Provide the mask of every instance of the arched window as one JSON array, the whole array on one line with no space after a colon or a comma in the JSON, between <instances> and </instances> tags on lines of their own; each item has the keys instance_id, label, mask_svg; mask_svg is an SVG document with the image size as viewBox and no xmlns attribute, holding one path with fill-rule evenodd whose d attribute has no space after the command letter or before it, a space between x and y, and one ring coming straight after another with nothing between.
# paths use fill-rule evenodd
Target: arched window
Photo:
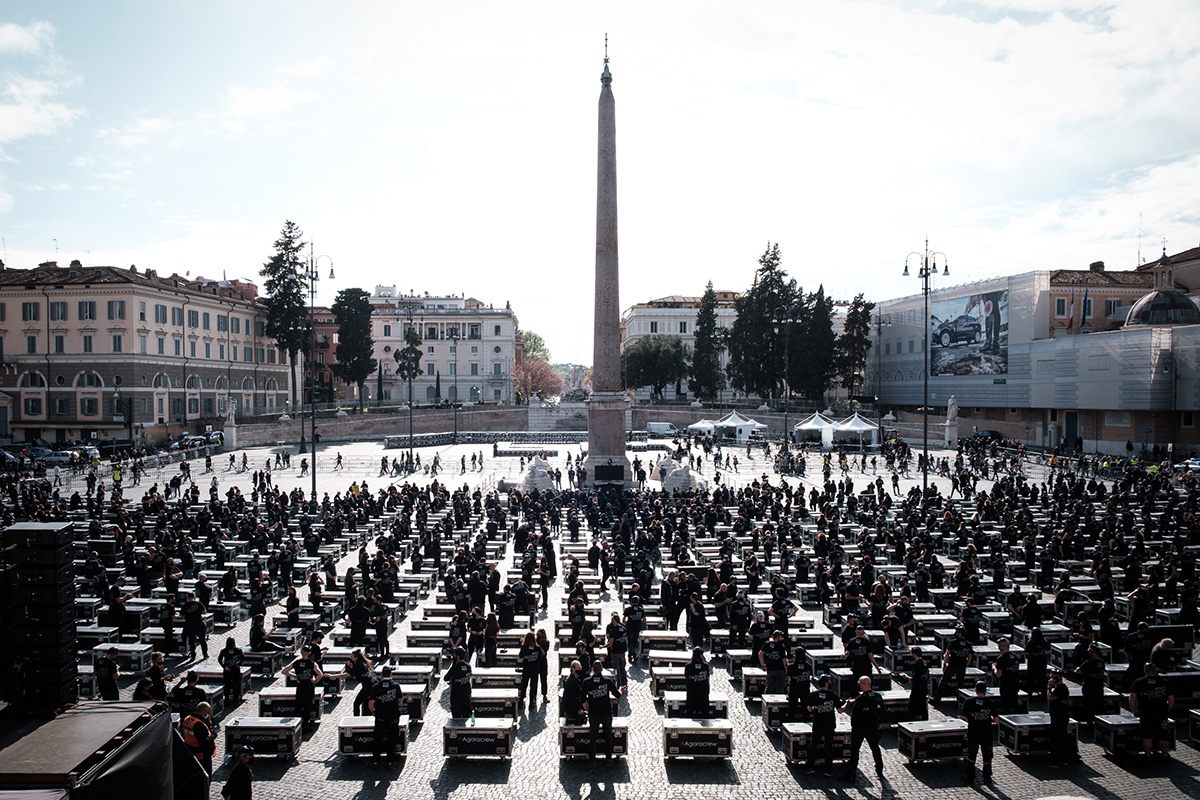
<instances>
[{"instance_id":1,"label":"arched window","mask_svg":"<svg viewBox=\"0 0 1200 800\"><path fill-rule=\"evenodd\" d=\"M90 371L85 371L78 374L74 384L76 388L95 388L102 387L103 383L100 377L97 373Z\"/></svg>"},{"instance_id":2,"label":"arched window","mask_svg":"<svg viewBox=\"0 0 1200 800\"><path fill-rule=\"evenodd\" d=\"M157 373L153 380L153 387L159 389L170 389L170 378L164 373Z\"/></svg>"},{"instance_id":3,"label":"arched window","mask_svg":"<svg viewBox=\"0 0 1200 800\"><path fill-rule=\"evenodd\" d=\"M245 377L242 382L242 389L251 391L255 389L255 380L251 377Z\"/></svg>"},{"instance_id":4,"label":"arched window","mask_svg":"<svg viewBox=\"0 0 1200 800\"><path fill-rule=\"evenodd\" d=\"M47 384L45 377L39 372L27 372L22 374L19 384L21 388L45 388Z\"/></svg>"},{"instance_id":5,"label":"arched window","mask_svg":"<svg viewBox=\"0 0 1200 800\"><path fill-rule=\"evenodd\" d=\"M216 390L221 391L227 391L229 387L228 377L224 376L217 377L216 386Z\"/></svg>"},{"instance_id":6,"label":"arched window","mask_svg":"<svg viewBox=\"0 0 1200 800\"><path fill-rule=\"evenodd\" d=\"M201 390L201 381L199 377L194 375L188 377L186 384L186 388L190 390Z\"/></svg>"},{"instance_id":7,"label":"arched window","mask_svg":"<svg viewBox=\"0 0 1200 800\"><path fill-rule=\"evenodd\" d=\"M268 391L277 391L277 381L272 378L267 380L266 389Z\"/></svg>"}]
</instances>

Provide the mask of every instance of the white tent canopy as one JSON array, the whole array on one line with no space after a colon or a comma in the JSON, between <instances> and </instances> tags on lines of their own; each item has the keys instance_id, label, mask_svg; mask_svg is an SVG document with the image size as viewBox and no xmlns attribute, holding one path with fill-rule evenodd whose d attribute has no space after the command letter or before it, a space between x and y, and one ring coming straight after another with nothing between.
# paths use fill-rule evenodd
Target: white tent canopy
<instances>
[{"instance_id":1,"label":"white tent canopy","mask_svg":"<svg viewBox=\"0 0 1200 800\"><path fill-rule=\"evenodd\" d=\"M743 417L736 410L731 412L720 420L714 423L714 435L723 436L743 441L749 438L751 432L767 428L765 424Z\"/></svg>"},{"instance_id":2,"label":"white tent canopy","mask_svg":"<svg viewBox=\"0 0 1200 800\"><path fill-rule=\"evenodd\" d=\"M842 433L858 433L861 447L863 433L870 431L871 435L872 444L878 444L878 425L855 412L852 416L847 418L834 426L832 430Z\"/></svg>"},{"instance_id":3,"label":"white tent canopy","mask_svg":"<svg viewBox=\"0 0 1200 800\"><path fill-rule=\"evenodd\" d=\"M834 420L818 412L813 414L794 426L794 430L807 431L820 431L822 448L827 450L832 448L833 440Z\"/></svg>"},{"instance_id":4,"label":"white tent canopy","mask_svg":"<svg viewBox=\"0 0 1200 800\"><path fill-rule=\"evenodd\" d=\"M686 427L689 432L703 434L713 434L715 424L714 420L702 419Z\"/></svg>"}]
</instances>

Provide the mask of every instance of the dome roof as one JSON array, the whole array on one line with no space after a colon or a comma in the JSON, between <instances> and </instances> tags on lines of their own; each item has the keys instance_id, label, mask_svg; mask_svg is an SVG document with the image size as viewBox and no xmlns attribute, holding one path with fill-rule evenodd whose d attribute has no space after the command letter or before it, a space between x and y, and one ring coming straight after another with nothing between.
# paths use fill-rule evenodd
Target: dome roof
<instances>
[{"instance_id":1,"label":"dome roof","mask_svg":"<svg viewBox=\"0 0 1200 800\"><path fill-rule=\"evenodd\" d=\"M1171 325L1200 324L1200 309L1186 295L1174 290L1157 290L1146 295L1137 301L1130 310L1125 323L1126 326L1141 325Z\"/></svg>"}]
</instances>

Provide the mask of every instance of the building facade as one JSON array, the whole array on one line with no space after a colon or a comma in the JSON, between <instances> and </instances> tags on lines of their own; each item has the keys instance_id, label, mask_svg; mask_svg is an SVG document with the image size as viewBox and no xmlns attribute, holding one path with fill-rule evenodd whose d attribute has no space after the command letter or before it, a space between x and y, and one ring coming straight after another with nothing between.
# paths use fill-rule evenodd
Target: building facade
<instances>
[{"instance_id":1,"label":"building facade","mask_svg":"<svg viewBox=\"0 0 1200 800\"><path fill-rule=\"evenodd\" d=\"M509 304L500 309L469 297L398 294L394 286L376 286L371 301L373 305L372 335L375 343L375 357L382 365L382 403L412 401L418 404L432 404L441 401L502 404L511 405L514 401L514 371L523 358L524 350L517 317ZM409 385L396 375L395 352L405 349L404 335L411 325L421 337L421 374L412 382L412 398L408 395ZM369 381L369 391L376 392L375 381Z\"/></svg>"},{"instance_id":2,"label":"building facade","mask_svg":"<svg viewBox=\"0 0 1200 800\"><path fill-rule=\"evenodd\" d=\"M641 338L652 336L679 336L685 346L694 350L696 323L702 300L701 296L672 295L632 306L621 315L621 352ZM735 302L738 296L736 291L715 291L717 326L719 330L729 330L736 318ZM685 380L677 387L668 386L664 390L665 398L679 402L693 400ZM634 390L634 402L645 403L651 402L651 387L639 387ZM718 402L731 402L737 395L729 386L714 399ZM728 367L728 353L723 348L720 354L720 364L723 371Z\"/></svg>"},{"instance_id":3,"label":"building facade","mask_svg":"<svg viewBox=\"0 0 1200 800\"><path fill-rule=\"evenodd\" d=\"M159 275L153 270L87 267L74 260L67 268L50 261L28 270L0 268L0 390L12 397L12 415L4 435L18 441L60 442L112 438L159 441L184 432L201 433L211 426L219 430L232 410L241 415L276 413L287 406L290 369L285 356L264 333L265 315L257 300L257 286L243 281L218 281Z\"/></svg>"},{"instance_id":4,"label":"building facade","mask_svg":"<svg viewBox=\"0 0 1200 800\"><path fill-rule=\"evenodd\" d=\"M868 386L874 386L885 410L919 410L923 403L926 354L929 366L929 404L940 425L951 395L959 408L959 435L968 435L974 430L993 430L1031 445L1081 447L1086 452L1124 452L1127 441L1148 447L1174 445L1177 452L1192 453L1200 444L1193 412L1200 400L1197 377L1200 325L1125 325L1125 314L1162 279L1156 266L1121 272L1106 272L1099 262L1087 270L1039 271L956 286L934 288L929 299L929 319L925 319L924 298L921 294L880 302L873 352L868 357Z\"/></svg>"}]
</instances>

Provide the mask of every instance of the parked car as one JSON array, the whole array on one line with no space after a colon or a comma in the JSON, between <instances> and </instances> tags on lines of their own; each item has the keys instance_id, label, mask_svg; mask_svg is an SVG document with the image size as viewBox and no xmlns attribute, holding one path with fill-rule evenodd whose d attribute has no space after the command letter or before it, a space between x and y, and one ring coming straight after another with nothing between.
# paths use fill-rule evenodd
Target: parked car
<instances>
[{"instance_id":1,"label":"parked car","mask_svg":"<svg viewBox=\"0 0 1200 800\"><path fill-rule=\"evenodd\" d=\"M222 431L212 431L206 434L207 443L213 445L222 445L224 440Z\"/></svg>"},{"instance_id":2,"label":"parked car","mask_svg":"<svg viewBox=\"0 0 1200 800\"><path fill-rule=\"evenodd\" d=\"M34 461L45 461L46 458L54 454L56 452L49 448L41 447L35 447L28 450L28 454Z\"/></svg>"},{"instance_id":3,"label":"parked car","mask_svg":"<svg viewBox=\"0 0 1200 800\"><path fill-rule=\"evenodd\" d=\"M1175 465L1175 472L1200 472L1200 458L1191 458Z\"/></svg>"},{"instance_id":4,"label":"parked car","mask_svg":"<svg viewBox=\"0 0 1200 800\"><path fill-rule=\"evenodd\" d=\"M1000 432L993 430L980 430L972 433L972 435L960 437L960 443L966 443L976 441L983 441L987 442L1001 440L1005 438Z\"/></svg>"},{"instance_id":5,"label":"parked car","mask_svg":"<svg viewBox=\"0 0 1200 800\"><path fill-rule=\"evenodd\" d=\"M72 455L72 451L68 450L54 451L47 455L41 459L47 466L54 466L56 465L65 466L71 463Z\"/></svg>"},{"instance_id":6,"label":"parked car","mask_svg":"<svg viewBox=\"0 0 1200 800\"><path fill-rule=\"evenodd\" d=\"M953 319L942 323L935 329L934 339L943 347L948 347L955 343L964 342L977 342L982 340L982 326L977 318L964 314Z\"/></svg>"},{"instance_id":7,"label":"parked car","mask_svg":"<svg viewBox=\"0 0 1200 800\"><path fill-rule=\"evenodd\" d=\"M176 451L180 450L197 448L206 446L210 443L204 436L194 435L189 435L176 440L171 445L171 449Z\"/></svg>"}]
</instances>

